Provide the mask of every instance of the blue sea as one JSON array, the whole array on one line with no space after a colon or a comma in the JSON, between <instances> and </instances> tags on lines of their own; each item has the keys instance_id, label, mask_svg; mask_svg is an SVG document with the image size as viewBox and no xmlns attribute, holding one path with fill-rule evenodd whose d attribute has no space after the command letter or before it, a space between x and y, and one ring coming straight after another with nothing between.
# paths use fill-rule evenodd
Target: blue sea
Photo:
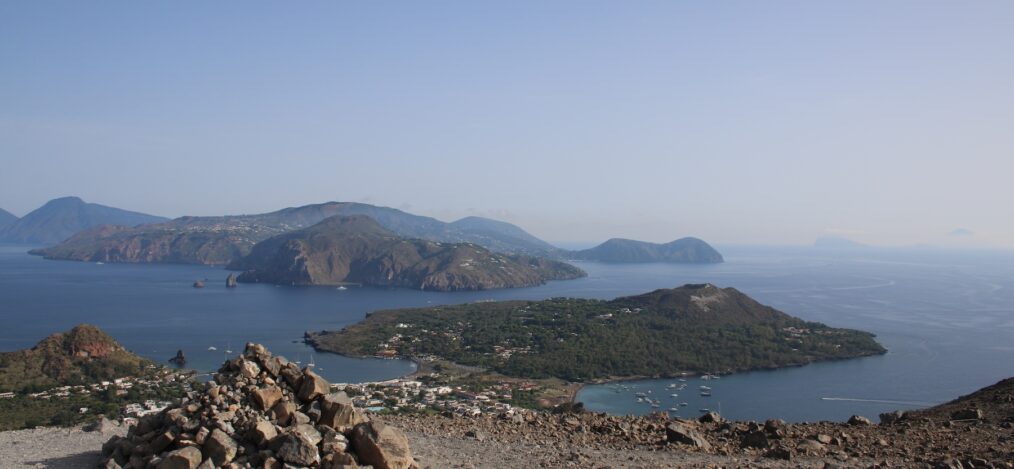
<instances>
[{"instance_id":1,"label":"blue sea","mask_svg":"<svg viewBox=\"0 0 1014 469\"><path fill-rule=\"evenodd\" d=\"M790 369L737 374L706 381L688 377L683 390L670 389L678 380L644 380L588 386L577 396L589 409L619 414L639 414L676 407L678 416L694 416L703 409L719 410L724 416L739 419L781 418L790 421L844 420L854 413L870 416L889 410L917 408L947 401L1014 374L1014 253L1000 252L866 249L837 253L808 248L723 247L724 265L619 264L578 263L590 276L579 280L552 282L540 287L474 292L439 293L404 289L301 287L241 284L236 289L225 289L226 270L207 266L106 264L46 260L26 254L25 246L0 246L0 351L30 347L47 335L85 322L100 326L134 353L163 362L183 349L190 367L204 371L216 370L230 351L239 353L246 342L259 342L292 360L314 361L321 373L332 382L356 382L388 379L413 372L414 364L401 360L355 359L314 352L301 341L304 331L339 329L362 319L370 310L461 303L492 299L540 299L563 296L607 299L690 283L707 282L734 287L762 302L803 319L873 332L890 353L883 356L816 364ZM637 392L659 401L659 409L636 401ZM207 278L205 289L192 288L193 281ZM699 396L702 385L711 387L711 397Z\"/></svg>"}]
</instances>

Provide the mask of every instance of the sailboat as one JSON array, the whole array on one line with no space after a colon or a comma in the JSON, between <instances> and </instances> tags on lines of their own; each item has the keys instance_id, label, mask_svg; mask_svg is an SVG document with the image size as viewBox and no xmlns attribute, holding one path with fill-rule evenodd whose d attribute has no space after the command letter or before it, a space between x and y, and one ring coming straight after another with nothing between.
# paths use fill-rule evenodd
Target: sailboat
<instances>
[{"instance_id":1,"label":"sailboat","mask_svg":"<svg viewBox=\"0 0 1014 469\"><path fill-rule=\"evenodd\" d=\"M311 357L309 362L307 365L308 368L314 368L316 365L314 361L314 357L311 351Z\"/></svg>"}]
</instances>

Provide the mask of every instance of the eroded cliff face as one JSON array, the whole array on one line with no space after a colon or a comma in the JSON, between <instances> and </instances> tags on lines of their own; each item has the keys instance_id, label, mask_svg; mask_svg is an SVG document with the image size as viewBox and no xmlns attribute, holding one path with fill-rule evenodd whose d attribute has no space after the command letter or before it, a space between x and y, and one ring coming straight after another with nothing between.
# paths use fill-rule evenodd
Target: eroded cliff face
<instances>
[{"instance_id":1,"label":"eroded cliff face","mask_svg":"<svg viewBox=\"0 0 1014 469\"><path fill-rule=\"evenodd\" d=\"M290 285L339 285L347 283L415 288L444 291L521 287L541 284L548 280L576 278L585 275L580 269L561 262L516 255L497 254L474 244L457 244L402 238L385 229L368 217L334 217L309 228L271 238L255 246L248 256L232 264L230 268L246 271L238 278L242 282L259 282Z\"/></svg>"},{"instance_id":2,"label":"eroded cliff face","mask_svg":"<svg viewBox=\"0 0 1014 469\"><path fill-rule=\"evenodd\" d=\"M118 227L106 225L81 232L59 245L31 251L32 254L41 255L48 259L72 260L93 262L122 263L175 263L217 265L224 265L248 253L257 240L244 231L224 231L184 230Z\"/></svg>"}]
</instances>

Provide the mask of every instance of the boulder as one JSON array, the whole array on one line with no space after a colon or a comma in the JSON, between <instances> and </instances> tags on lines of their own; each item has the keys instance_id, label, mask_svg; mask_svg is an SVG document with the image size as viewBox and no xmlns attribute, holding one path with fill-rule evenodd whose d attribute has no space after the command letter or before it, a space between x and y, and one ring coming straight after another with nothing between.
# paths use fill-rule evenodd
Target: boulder
<instances>
[{"instance_id":1,"label":"boulder","mask_svg":"<svg viewBox=\"0 0 1014 469\"><path fill-rule=\"evenodd\" d=\"M903 419L906 414L902 411L898 410L897 411L885 413L881 413L879 416L881 424L889 425L897 422Z\"/></svg>"},{"instance_id":2,"label":"boulder","mask_svg":"<svg viewBox=\"0 0 1014 469\"><path fill-rule=\"evenodd\" d=\"M804 440L797 445L796 450L799 452L812 455L818 455L822 453L824 449L824 445L817 441L811 440Z\"/></svg>"},{"instance_id":3,"label":"boulder","mask_svg":"<svg viewBox=\"0 0 1014 469\"><path fill-rule=\"evenodd\" d=\"M740 446L744 448L759 448L761 449L769 447L769 440L767 434L762 431L753 431L745 434L741 441Z\"/></svg>"},{"instance_id":4,"label":"boulder","mask_svg":"<svg viewBox=\"0 0 1014 469\"><path fill-rule=\"evenodd\" d=\"M255 378L260 374L260 368L255 362L250 360L242 359L239 363L239 367L241 375L245 377L250 379Z\"/></svg>"},{"instance_id":5,"label":"boulder","mask_svg":"<svg viewBox=\"0 0 1014 469\"><path fill-rule=\"evenodd\" d=\"M238 451L238 446L235 440L220 429L214 429L207 438L203 446L203 452L206 457L210 458L216 466L222 466L232 461L235 457Z\"/></svg>"},{"instance_id":6,"label":"boulder","mask_svg":"<svg viewBox=\"0 0 1014 469\"><path fill-rule=\"evenodd\" d=\"M983 412L978 409L962 409L951 413L951 420L983 420Z\"/></svg>"},{"instance_id":7,"label":"boulder","mask_svg":"<svg viewBox=\"0 0 1014 469\"><path fill-rule=\"evenodd\" d=\"M330 384L323 378L307 368L303 373L302 379L297 396L302 402L311 402L321 396L330 392Z\"/></svg>"},{"instance_id":8,"label":"boulder","mask_svg":"<svg viewBox=\"0 0 1014 469\"><path fill-rule=\"evenodd\" d=\"M701 435L697 431L685 424L678 422L673 422L666 426L666 440L671 443L676 443L689 445L707 451L711 449L710 443Z\"/></svg>"},{"instance_id":9,"label":"boulder","mask_svg":"<svg viewBox=\"0 0 1014 469\"><path fill-rule=\"evenodd\" d=\"M332 428L341 433L346 433L363 420L354 407L352 401L345 392L330 393L321 399L321 416L318 422L319 425L325 425Z\"/></svg>"},{"instance_id":10,"label":"boulder","mask_svg":"<svg viewBox=\"0 0 1014 469\"><path fill-rule=\"evenodd\" d=\"M299 390L303 376L303 375L298 366L292 363L287 363L279 372L279 374L290 387Z\"/></svg>"},{"instance_id":11,"label":"boulder","mask_svg":"<svg viewBox=\"0 0 1014 469\"><path fill-rule=\"evenodd\" d=\"M351 443L361 463L371 465L377 469L409 469L414 463L406 436L397 429L378 422L371 422L357 424L352 433Z\"/></svg>"},{"instance_id":12,"label":"boulder","mask_svg":"<svg viewBox=\"0 0 1014 469\"><path fill-rule=\"evenodd\" d=\"M157 465L155 469L195 469L202 463L202 453L197 447L188 446L168 453Z\"/></svg>"},{"instance_id":13,"label":"boulder","mask_svg":"<svg viewBox=\"0 0 1014 469\"><path fill-rule=\"evenodd\" d=\"M857 415L852 415L848 420L846 424L856 426L861 426L872 425L872 421L867 418L863 416Z\"/></svg>"},{"instance_id":14,"label":"boulder","mask_svg":"<svg viewBox=\"0 0 1014 469\"><path fill-rule=\"evenodd\" d=\"M272 385L263 387L257 389L252 392L254 402L259 406L261 410L267 410L272 409L278 401L282 399L283 393L279 387Z\"/></svg>"},{"instance_id":15,"label":"boulder","mask_svg":"<svg viewBox=\"0 0 1014 469\"><path fill-rule=\"evenodd\" d=\"M320 456L316 446L297 432L291 432L279 436L279 448L277 452L277 457L284 462L298 466L310 466L320 463Z\"/></svg>"},{"instance_id":16,"label":"boulder","mask_svg":"<svg viewBox=\"0 0 1014 469\"><path fill-rule=\"evenodd\" d=\"M312 445L316 446L323 439L320 433L312 424L300 424L291 428L290 432L298 434L307 440L311 442Z\"/></svg>"},{"instance_id":17,"label":"boulder","mask_svg":"<svg viewBox=\"0 0 1014 469\"><path fill-rule=\"evenodd\" d=\"M262 445L269 442L277 436L277 431L274 425L269 422L261 420L256 423L252 432L252 438L255 443Z\"/></svg>"},{"instance_id":18,"label":"boulder","mask_svg":"<svg viewBox=\"0 0 1014 469\"><path fill-rule=\"evenodd\" d=\"M699 417L698 421L705 423L721 423L723 420L719 413L712 411L704 414Z\"/></svg>"},{"instance_id":19,"label":"boulder","mask_svg":"<svg viewBox=\"0 0 1014 469\"><path fill-rule=\"evenodd\" d=\"M294 403L287 401L280 401L273 406L272 410L273 418L281 425L287 425L293 414L296 413L296 406Z\"/></svg>"}]
</instances>

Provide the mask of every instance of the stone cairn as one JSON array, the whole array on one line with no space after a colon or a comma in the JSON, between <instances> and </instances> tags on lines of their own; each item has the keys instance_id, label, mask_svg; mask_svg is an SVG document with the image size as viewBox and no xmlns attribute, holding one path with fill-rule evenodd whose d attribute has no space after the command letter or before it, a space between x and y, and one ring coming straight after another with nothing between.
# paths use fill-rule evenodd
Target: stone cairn
<instances>
[{"instance_id":1,"label":"stone cairn","mask_svg":"<svg viewBox=\"0 0 1014 469\"><path fill-rule=\"evenodd\" d=\"M398 469L417 468L403 433L397 429L369 419L354 408L351 399L343 392L332 392L328 382L308 368L301 369L281 356L273 356L261 345L248 343L242 356L225 362L205 391L188 393L178 404L159 413L143 417L129 431L126 437L115 436L103 445L100 467L106 469L200 469L223 468L291 469L296 468L351 469L355 468Z\"/></svg>"}]
</instances>

